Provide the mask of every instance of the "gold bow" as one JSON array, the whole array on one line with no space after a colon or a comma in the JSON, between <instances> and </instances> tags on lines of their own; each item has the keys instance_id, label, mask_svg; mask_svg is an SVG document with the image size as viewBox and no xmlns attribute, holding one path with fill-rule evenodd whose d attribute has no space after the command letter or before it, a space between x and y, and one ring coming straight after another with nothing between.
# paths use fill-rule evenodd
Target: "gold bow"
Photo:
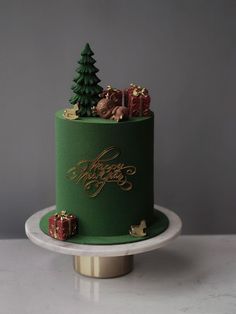
<instances>
[{"instance_id":1,"label":"gold bow","mask_svg":"<svg viewBox=\"0 0 236 314\"><path fill-rule=\"evenodd\" d=\"M60 211L60 212L55 214L55 216L58 220L58 218L62 220L71 218L73 216L71 214L67 214L67 211L65 210L64 210Z\"/></svg>"},{"instance_id":2,"label":"gold bow","mask_svg":"<svg viewBox=\"0 0 236 314\"><path fill-rule=\"evenodd\" d=\"M140 86L138 87L134 88L133 92L133 96L142 96L147 97L148 95L148 90L145 88L141 88Z\"/></svg>"},{"instance_id":3,"label":"gold bow","mask_svg":"<svg viewBox=\"0 0 236 314\"><path fill-rule=\"evenodd\" d=\"M107 91L112 91L116 92L119 90L115 88L114 89L111 85L107 85Z\"/></svg>"}]
</instances>

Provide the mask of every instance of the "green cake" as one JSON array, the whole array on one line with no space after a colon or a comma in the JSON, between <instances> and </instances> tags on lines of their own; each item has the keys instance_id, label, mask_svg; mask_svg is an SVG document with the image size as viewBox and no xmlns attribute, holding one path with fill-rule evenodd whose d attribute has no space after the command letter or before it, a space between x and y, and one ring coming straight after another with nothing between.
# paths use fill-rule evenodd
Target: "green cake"
<instances>
[{"instance_id":1,"label":"green cake","mask_svg":"<svg viewBox=\"0 0 236 314\"><path fill-rule=\"evenodd\" d=\"M73 89L75 95L71 99L72 108L58 111L55 116L56 136L56 210L45 215L40 222L40 228L48 234L48 219L52 214L65 210L78 218L78 233L66 241L88 244L115 244L133 242L147 239L163 232L168 226L168 220L165 215L154 209L153 191L154 121L154 114L149 110L150 98L146 89L133 85L124 92L109 87L102 92L96 75L97 69L94 65L91 48L87 45L83 51Z\"/></svg>"}]
</instances>

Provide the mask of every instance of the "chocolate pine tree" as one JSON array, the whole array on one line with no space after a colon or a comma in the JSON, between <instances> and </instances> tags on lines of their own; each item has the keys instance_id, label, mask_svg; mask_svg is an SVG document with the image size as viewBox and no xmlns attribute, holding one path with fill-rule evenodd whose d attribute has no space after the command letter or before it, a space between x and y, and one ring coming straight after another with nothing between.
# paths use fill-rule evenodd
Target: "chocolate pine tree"
<instances>
[{"instance_id":1,"label":"chocolate pine tree","mask_svg":"<svg viewBox=\"0 0 236 314\"><path fill-rule=\"evenodd\" d=\"M96 74L99 70L93 65L97 61L92 57L94 54L90 47L88 43L87 43L84 49L81 54L81 58L78 62L79 66L76 70L78 74L73 81L76 83L71 88L75 95L71 96L70 103L73 105L77 103L79 104L79 116L92 116L91 107L95 106L99 100L99 95L102 91L102 87L97 84L101 81Z\"/></svg>"}]
</instances>

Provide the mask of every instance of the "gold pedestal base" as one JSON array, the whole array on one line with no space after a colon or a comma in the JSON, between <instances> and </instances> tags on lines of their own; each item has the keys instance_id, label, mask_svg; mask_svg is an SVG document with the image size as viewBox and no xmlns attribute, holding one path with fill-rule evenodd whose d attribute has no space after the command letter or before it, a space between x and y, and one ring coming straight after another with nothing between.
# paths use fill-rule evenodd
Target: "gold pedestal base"
<instances>
[{"instance_id":1,"label":"gold pedestal base","mask_svg":"<svg viewBox=\"0 0 236 314\"><path fill-rule=\"evenodd\" d=\"M90 256L74 256L74 267L75 271L85 276L93 277L98 278L111 278L115 277L122 276L132 271L133 267L133 258L132 254L127 256L108 257Z\"/></svg>"}]
</instances>

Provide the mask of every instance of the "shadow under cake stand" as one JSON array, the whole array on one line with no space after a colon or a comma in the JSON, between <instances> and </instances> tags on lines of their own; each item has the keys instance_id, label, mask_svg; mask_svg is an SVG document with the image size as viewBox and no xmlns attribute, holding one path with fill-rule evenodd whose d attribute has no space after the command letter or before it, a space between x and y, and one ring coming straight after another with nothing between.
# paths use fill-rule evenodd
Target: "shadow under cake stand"
<instances>
[{"instance_id":1,"label":"shadow under cake stand","mask_svg":"<svg viewBox=\"0 0 236 314\"><path fill-rule=\"evenodd\" d=\"M157 249L166 245L180 234L182 226L181 220L173 211L154 204L154 208L164 213L169 218L169 226L165 231L157 236L141 241L126 244L104 245L94 245L76 244L68 242L59 241L54 239L42 232L39 226L39 223L41 219L46 213L55 209L55 206L49 207L39 211L29 217L25 224L25 230L28 237L32 242L39 246L57 253L65 254L74 256L74 270L82 275L99 278L110 278L124 275L133 270L133 255Z\"/></svg>"}]
</instances>

